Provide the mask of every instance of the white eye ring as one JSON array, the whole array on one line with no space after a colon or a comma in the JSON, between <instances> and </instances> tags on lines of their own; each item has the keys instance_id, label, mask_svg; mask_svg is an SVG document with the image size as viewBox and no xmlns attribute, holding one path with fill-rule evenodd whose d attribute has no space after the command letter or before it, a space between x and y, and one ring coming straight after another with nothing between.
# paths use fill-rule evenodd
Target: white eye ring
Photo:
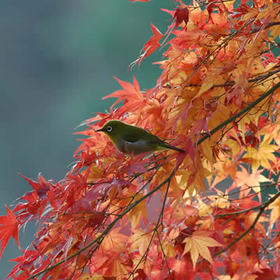
<instances>
[{"instance_id":1,"label":"white eye ring","mask_svg":"<svg viewBox=\"0 0 280 280\"><path fill-rule=\"evenodd\" d=\"M112 131L112 127L110 126L109 125L106 129L107 132L111 132Z\"/></svg>"}]
</instances>

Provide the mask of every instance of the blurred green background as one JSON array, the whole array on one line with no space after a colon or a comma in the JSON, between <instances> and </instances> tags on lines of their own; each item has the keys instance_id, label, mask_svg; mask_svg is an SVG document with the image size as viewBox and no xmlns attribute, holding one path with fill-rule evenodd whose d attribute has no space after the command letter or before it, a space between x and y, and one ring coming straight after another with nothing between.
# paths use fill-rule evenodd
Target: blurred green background
<instances>
[{"instance_id":1,"label":"blurred green background","mask_svg":"<svg viewBox=\"0 0 280 280\"><path fill-rule=\"evenodd\" d=\"M142 90L153 87L160 73L159 67L151 64L161 58L160 52L146 59L139 68L135 67L132 71L128 71L129 64L136 59L142 47L152 34L150 27L151 21L164 33L171 18L159 8L171 9L172 1L155 0L145 3L133 3L126 0L58 0L54 1L46 0L2 0L0 6L0 34L1 38L0 51L0 86L1 98L0 109L1 119L0 140L1 160L0 215L6 215L5 204L11 207L16 199L32 188L18 175L21 173L26 176L35 179L40 171L46 179L58 180L64 177L69 165L73 160L72 155L79 144L77 135L72 135L74 128L84 120L93 116L94 112L104 112L114 100L110 99L102 101L102 97L118 89L120 85L111 77L116 76L121 79L131 81L134 74L138 80ZM15 241L11 240L0 261L0 278L4 279L15 263L9 263L9 259L17 257L19 253ZM34 228L30 225L24 232L20 231L20 242L23 248L33 239Z\"/></svg>"}]
</instances>

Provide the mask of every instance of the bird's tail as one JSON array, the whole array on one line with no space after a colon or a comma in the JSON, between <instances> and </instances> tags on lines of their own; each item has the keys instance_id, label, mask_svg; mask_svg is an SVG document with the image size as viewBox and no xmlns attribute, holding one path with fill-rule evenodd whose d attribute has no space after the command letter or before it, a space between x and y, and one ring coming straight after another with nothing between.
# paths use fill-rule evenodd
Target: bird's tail
<instances>
[{"instance_id":1,"label":"bird's tail","mask_svg":"<svg viewBox=\"0 0 280 280\"><path fill-rule=\"evenodd\" d=\"M183 153L185 153L185 151L184 150L171 145L165 142L163 144L164 147L170 149Z\"/></svg>"}]
</instances>

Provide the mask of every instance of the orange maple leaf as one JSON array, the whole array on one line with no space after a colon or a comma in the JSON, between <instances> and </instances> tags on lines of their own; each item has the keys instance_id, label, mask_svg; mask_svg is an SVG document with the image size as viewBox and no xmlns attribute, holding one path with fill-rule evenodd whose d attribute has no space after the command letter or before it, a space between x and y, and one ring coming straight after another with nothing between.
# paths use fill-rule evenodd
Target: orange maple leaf
<instances>
[{"instance_id":1,"label":"orange maple leaf","mask_svg":"<svg viewBox=\"0 0 280 280\"><path fill-rule=\"evenodd\" d=\"M130 248L131 252L135 251L139 251L139 253L141 257L145 254L147 249L149 246L151 236L148 234L141 230L137 230L130 238L131 243L131 247Z\"/></svg>"},{"instance_id":2,"label":"orange maple leaf","mask_svg":"<svg viewBox=\"0 0 280 280\"><path fill-rule=\"evenodd\" d=\"M254 192L259 194L259 200L261 200L261 188L260 186L262 182L268 182L271 180L260 173L264 172L263 171L263 169L255 170L251 172L248 171L245 167L241 166L240 167L240 171L238 171L237 170L235 179L237 188L238 187L240 187L240 197L245 197L249 194L252 189Z\"/></svg>"},{"instance_id":3,"label":"orange maple leaf","mask_svg":"<svg viewBox=\"0 0 280 280\"><path fill-rule=\"evenodd\" d=\"M18 238L18 223L16 217L12 211L5 205L7 213L7 216L0 216L0 238L1 242L0 259L1 257L3 252L10 238L13 237L16 241L18 245L19 249L20 247L20 246Z\"/></svg>"},{"instance_id":4,"label":"orange maple leaf","mask_svg":"<svg viewBox=\"0 0 280 280\"><path fill-rule=\"evenodd\" d=\"M223 246L223 245L211 237L209 237L210 233L205 231L196 231L190 237L186 237L183 242L185 245L183 255L187 253L187 252L191 252L190 253L194 268L195 268L199 256L200 256L207 260L211 263L213 263L213 259L212 258L208 247L214 247Z\"/></svg>"},{"instance_id":5,"label":"orange maple leaf","mask_svg":"<svg viewBox=\"0 0 280 280\"><path fill-rule=\"evenodd\" d=\"M127 236L119 232L120 230L120 228L114 228L110 233L105 236L104 241L103 241L101 246L102 250L112 251L117 252L122 252L125 250L127 241Z\"/></svg>"},{"instance_id":6,"label":"orange maple leaf","mask_svg":"<svg viewBox=\"0 0 280 280\"><path fill-rule=\"evenodd\" d=\"M143 201L136 206L128 213L127 217L131 224L132 229L134 229L138 226L139 226L141 220L146 220L147 218L147 214L146 205L145 201ZM142 197L141 195L137 195L136 198L137 199L141 198Z\"/></svg>"}]
</instances>

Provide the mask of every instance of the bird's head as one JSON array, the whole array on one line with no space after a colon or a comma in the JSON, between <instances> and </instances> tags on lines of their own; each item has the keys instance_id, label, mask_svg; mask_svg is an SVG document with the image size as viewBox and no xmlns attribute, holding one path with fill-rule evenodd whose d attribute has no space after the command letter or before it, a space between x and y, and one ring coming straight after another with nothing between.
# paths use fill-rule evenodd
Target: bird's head
<instances>
[{"instance_id":1,"label":"bird's head","mask_svg":"<svg viewBox=\"0 0 280 280\"><path fill-rule=\"evenodd\" d=\"M120 121L116 120L111 120L104 124L104 125L101 129L95 130L98 132L100 131L105 133L106 134L114 141L116 141L125 131L127 127L128 126L124 123Z\"/></svg>"}]
</instances>

